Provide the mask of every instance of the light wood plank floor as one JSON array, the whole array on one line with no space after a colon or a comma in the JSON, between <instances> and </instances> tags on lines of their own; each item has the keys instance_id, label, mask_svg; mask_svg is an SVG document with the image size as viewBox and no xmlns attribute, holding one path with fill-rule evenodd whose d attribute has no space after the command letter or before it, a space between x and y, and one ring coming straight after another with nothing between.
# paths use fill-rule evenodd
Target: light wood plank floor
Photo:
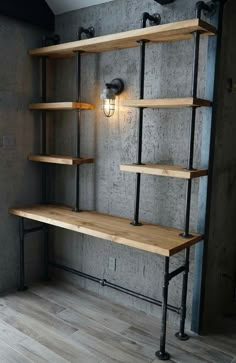
<instances>
[{"instance_id":1,"label":"light wood plank floor","mask_svg":"<svg viewBox=\"0 0 236 363\"><path fill-rule=\"evenodd\" d=\"M52 283L36 285L26 292L18 292L9 294L0 298L0 363L69 363L155 363L159 362L154 358L158 345L160 326L159 320L144 314L112 303L84 290L79 290L70 285ZM171 363L236 363L236 334L225 335L221 334L204 337L192 336L188 342L179 342L174 336L174 331L168 328L168 350L172 356Z\"/></svg>"}]
</instances>

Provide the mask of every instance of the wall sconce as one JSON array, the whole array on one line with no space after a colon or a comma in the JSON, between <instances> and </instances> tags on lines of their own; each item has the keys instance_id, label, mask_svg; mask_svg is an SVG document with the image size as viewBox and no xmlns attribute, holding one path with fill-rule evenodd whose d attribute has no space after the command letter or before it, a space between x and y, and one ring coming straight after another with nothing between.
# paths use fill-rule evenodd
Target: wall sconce
<instances>
[{"instance_id":1,"label":"wall sconce","mask_svg":"<svg viewBox=\"0 0 236 363\"><path fill-rule=\"evenodd\" d=\"M120 79L115 79L110 82L111 83L106 83L105 87L102 93L101 94L102 105L102 109L106 117L110 117L114 115L115 111L115 104L116 96L120 95L123 92L124 88L124 84L122 80Z\"/></svg>"}]
</instances>

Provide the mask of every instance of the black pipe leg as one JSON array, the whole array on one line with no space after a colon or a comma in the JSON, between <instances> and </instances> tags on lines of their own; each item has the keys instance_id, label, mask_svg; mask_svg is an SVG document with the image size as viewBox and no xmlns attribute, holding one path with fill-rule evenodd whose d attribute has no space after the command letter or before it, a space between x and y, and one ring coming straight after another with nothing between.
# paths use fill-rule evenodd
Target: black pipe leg
<instances>
[{"instance_id":1,"label":"black pipe leg","mask_svg":"<svg viewBox=\"0 0 236 363\"><path fill-rule=\"evenodd\" d=\"M167 316L168 296L169 276L169 257L165 257L165 268L164 277L163 292L162 313L162 323L161 327L160 346L160 350L156 352L156 357L160 360L161 360L165 361L170 359L170 354L165 350L166 344L166 334Z\"/></svg>"},{"instance_id":2,"label":"black pipe leg","mask_svg":"<svg viewBox=\"0 0 236 363\"><path fill-rule=\"evenodd\" d=\"M25 235L24 230L24 218L20 218L19 225L20 244L20 265L19 284L19 291L24 291L28 288L25 285L25 278L24 257L24 239Z\"/></svg>"},{"instance_id":3,"label":"black pipe leg","mask_svg":"<svg viewBox=\"0 0 236 363\"><path fill-rule=\"evenodd\" d=\"M185 326L186 314L187 292L188 284L189 266L189 262L190 248L187 248L186 250L185 263L185 269L183 277L182 294L181 308L180 323L180 330L175 335L179 340L184 341L188 340L190 338L189 337L185 332Z\"/></svg>"},{"instance_id":4,"label":"black pipe leg","mask_svg":"<svg viewBox=\"0 0 236 363\"><path fill-rule=\"evenodd\" d=\"M48 227L46 224L43 229L44 235L44 270L45 268L44 273L45 281L49 281L49 252L48 235Z\"/></svg>"}]
</instances>

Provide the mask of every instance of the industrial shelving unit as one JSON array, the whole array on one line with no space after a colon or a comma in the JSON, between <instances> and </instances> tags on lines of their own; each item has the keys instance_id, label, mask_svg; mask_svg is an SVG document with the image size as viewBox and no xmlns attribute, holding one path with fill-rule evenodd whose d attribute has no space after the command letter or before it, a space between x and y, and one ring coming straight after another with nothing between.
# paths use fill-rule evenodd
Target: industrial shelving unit
<instances>
[{"instance_id":1,"label":"industrial shelving unit","mask_svg":"<svg viewBox=\"0 0 236 363\"><path fill-rule=\"evenodd\" d=\"M171 357L166 351L166 336L167 308L180 314L180 328L176 336L181 340L189 339L185 332L186 306L190 247L203 240L203 236L189 231L192 179L207 176L209 170L203 169L197 170L193 168L194 153L194 136L196 117L196 108L201 107L212 107L212 101L197 98L199 51L200 37L205 36L214 36L217 32L215 27L201 20L201 13L203 9L209 11L208 5L200 2L197 7L197 15L196 19L161 25L157 25L146 28L147 14L143 20L143 28L115 34L92 38L93 33L91 29L80 28L78 41L62 44L47 46L29 51L30 56L40 57L42 62L42 103L32 104L28 107L32 110L38 110L42 112L41 154L28 156L30 161L43 163L43 183L42 204L28 207L10 209L10 214L20 217L20 289L24 290L25 286L24 267L24 241L27 234L33 232L44 231L45 250L45 275L48 276L48 225L63 228L153 253L164 256L164 281L162 295L162 300L157 300L91 275L51 262L52 266L78 275L143 300L162 307L162 326L160 340L160 349L156 354L160 360L167 360ZM81 65L81 55L134 47L140 47L140 99L123 101L123 107L139 107L138 138L138 147L136 164L120 166L121 171L136 173L136 189L134 218L132 223L127 219L103 214L93 211L80 211L79 204L79 175L80 165L94 162L93 158L82 158L80 154L80 128L81 110L93 110L93 105L81 102L81 87L80 83ZM145 82L144 76L145 68L145 50L147 44L193 39L195 43L194 51L192 95L188 98L144 99ZM142 158L143 116L145 108L178 108L189 107L193 110L190 124L189 157L187 167L162 165L143 165ZM186 199L185 222L183 230L144 223L139 222L141 174L156 175L166 177L182 178L186 180ZM78 96L76 102L47 103L46 86L46 66L47 58L63 58L77 56L77 64ZM47 153L47 141L46 112L55 110L77 110L77 135L76 152L74 156L51 155ZM75 204L73 208L48 204L47 195L47 170L44 163L61 164L75 166L76 170L75 185ZM168 287L171 280L182 272L183 276L181 308L168 304ZM185 260L182 266L171 272L169 271L170 263L170 257L185 249ZM41 222L41 226L29 229L25 227L25 219ZM90 38L81 40L82 34L91 36Z\"/></svg>"}]
</instances>

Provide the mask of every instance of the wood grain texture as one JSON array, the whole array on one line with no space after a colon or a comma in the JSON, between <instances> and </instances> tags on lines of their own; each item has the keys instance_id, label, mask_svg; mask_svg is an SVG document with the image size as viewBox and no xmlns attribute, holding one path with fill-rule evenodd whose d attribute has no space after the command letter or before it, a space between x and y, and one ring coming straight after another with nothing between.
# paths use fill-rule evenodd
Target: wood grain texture
<instances>
[{"instance_id":1,"label":"wood grain texture","mask_svg":"<svg viewBox=\"0 0 236 363\"><path fill-rule=\"evenodd\" d=\"M159 165L155 164L138 165L132 164L128 164L130 165L121 165L120 168L121 171L136 173L146 174L153 175L168 177L172 177L186 179L191 179L200 177L205 176L209 173L207 172L209 171L201 169L197 170L188 170L184 168L176 166Z\"/></svg>"},{"instance_id":2,"label":"wood grain texture","mask_svg":"<svg viewBox=\"0 0 236 363\"><path fill-rule=\"evenodd\" d=\"M0 340L0 358L2 363L31 363L33 362L22 355L22 354L18 352L13 349L9 345L5 343Z\"/></svg>"},{"instance_id":3,"label":"wood grain texture","mask_svg":"<svg viewBox=\"0 0 236 363\"><path fill-rule=\"evenodd\" d=\"M192 97L188 98L170 98L154 99L132 100L125 100L122 102L122 106L126 107L143 108L172 108L193 107L211 107L212 103L209 101L201 99L195 98L190 98Z\"/></svg>"},{"instance_id":4,"label":"wood grain texture","mask_svg":"<svg viewBox=\"0 0 236 363\"><path fill-rule=\"evenodd\" d=\"M201 34L206 36L215 35L217 30L211 25L199 19L192 19L189 20L155 26L144 29L137 29L115 34L107 35L84 40L71 42L47 47L30 50L29 54L33 56L49 56L62 55L73 56L74 52L78 50L89 53L95 53L120 49L136 47L139 46L138 41L144 39L149 40L149 44L161 42L166 42L192 39L194 31L198 30L202 32Z\"/></svg>"},{"instance_id":5,"label":"wood grain texture","mask_svg":"<svg viewBox=\"0 0 236 363\"><path fill-rule=\"evenodd\" d=\"M65 110L73 110L77 109L86 110L93 110L94 108L94 106L90 104L85 103L73 102L57 102L55 103L34 103L29 105L29 109L32 110L46 110L50 111Z\"/></svg>"},{"instance_id":6,"label":"wood grain texture","mask_svg":"<svg viewBox=\"0 0 236 363\"><path fill-rule=\"evenodd\" d=\"M143 312L113 303L106 298L71 285L59 282L52 281L48 284L38 284L32 287L31 291L13 293L0 298L0 362L5 363L112 363L155 363L160 362L154 359L158 345L161 323L155 316L147 315ZM188 332L191 339L183 343L174 337L175 330L169 320L168 329L167 350L172 354L170 363L235 363L235 344L234 335L230 328L230 334L226 331L207 337L199 337ZM66 334L65 326L70 327L71 331Z\"/></svg>"},{"instance_id":7,"label":"wood grain texture","mask_svg":"<svg viewBox=\"0 0 236 363\"><path fill-rule=\"evenodd\" d=\"M38 221L95 237L111 241L112 242L124 245L165 256L171 256L188 247L193 245L202 240L202 236L194 233L192 238L183 238L178 235L182 232L177 229L144 223L140 228L133 227L128 219L102 214L95 212L83 212L76 214L70 208L52 205L35 205L34 207L11 209L8 213L18 216Z\"/></svg>"},{"instance_id":8,"label":"wood grain texture","mask_svg":"<svg viewBox=\"0 0 236 363\"><path fill-rule=\"evenodd\" d=\"M58 164L67 165L76 165L89 164L94 163L94 159L92 158L75 158L71 156L55 155L29 155L28 158L29 161L39 162L46 163Z\"/></svg>"}]
</instances>

